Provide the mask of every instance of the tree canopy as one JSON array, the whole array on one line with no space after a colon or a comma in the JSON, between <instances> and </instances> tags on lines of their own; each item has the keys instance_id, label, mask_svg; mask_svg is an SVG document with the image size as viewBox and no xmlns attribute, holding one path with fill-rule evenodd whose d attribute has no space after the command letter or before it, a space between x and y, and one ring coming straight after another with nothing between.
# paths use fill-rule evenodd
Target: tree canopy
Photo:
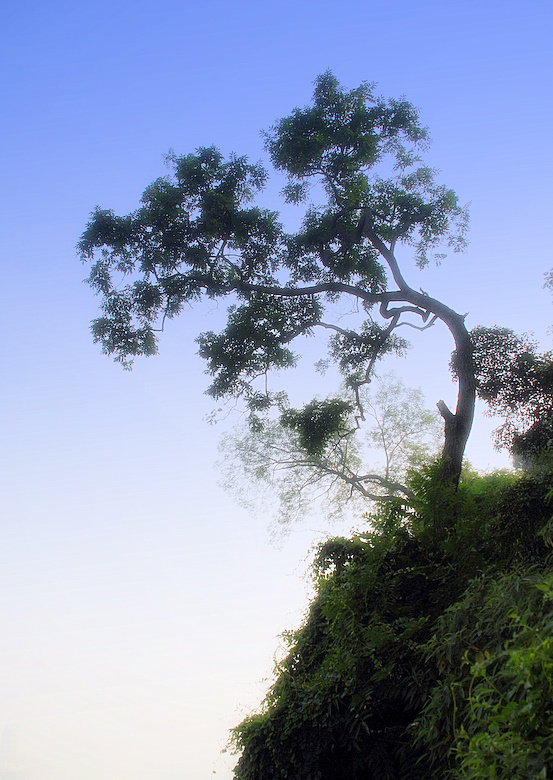
<instances>
[{"instance_id":1,"label":"tree canopy","mask_svg":"<svg viewBox=\"0 0 553 780\"><path fill-rule=\"evenodd\" d=\"M444 246L459 252L465 245L467 214L453 191L437 181L437 175L421 158L429 139L416 109L407 101L376 97L373 86L364 83L348 92L329 71L316 79L312 103L277 122L265 135L266 150L275 169L287 175L284 201L304 205L303 221L297 233L286 233L277 213L254 204L269 175L264 165L233 154L227 160L215 147L206 147L184 156L168 155L171 174L146 187L140 207L125 217L97 207L79 243L81 258L90 263L89 283L102 299L102 315L93 322L93 334L104 350L127 367L135 356L154 354L166 321L180 314L184 306L204 296L229 300L227 325L221 333L207 332L198 337L199 350L212 378L209 391L214 398L243 397L253 411L267 410L280 399L259 381L272 369L294 367L298 359L291 346L298 337L319 331L330 332L329 357L339 366L359 418L365 418L360 389L370 381L376 361L387 353L405 349L405 340L396 333L401 326L424 330L440 319L451 331L457 356L458 402L454 412L441 400L437 405L444 421L443 478L457 480L474 413L475 383L471 341L462 316L428 294L409 285L395 255L398 245L411 247L417 267L442 258ZM335 306L346 298L356 303L349 326L337 322Z\"/></svg>"}]
</instances>

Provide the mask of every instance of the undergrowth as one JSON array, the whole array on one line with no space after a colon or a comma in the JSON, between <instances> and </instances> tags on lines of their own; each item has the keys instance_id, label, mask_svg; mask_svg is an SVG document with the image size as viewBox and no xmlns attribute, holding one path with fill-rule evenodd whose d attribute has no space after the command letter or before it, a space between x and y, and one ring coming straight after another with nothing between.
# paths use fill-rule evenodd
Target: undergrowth
<instances>
[{"instance_id":1,"label":"undergrowth","mask_svg":"<svg viewBox=\"0 0 553 780\"><path fill-rule=\"evenodd\" d=\"M260 712L246 719L233 731L234 746L241 754L235 770L235 780L443 780L447 778L553 778L553 578L550 565L552 538L550 477L502 473L485 476L465 474L457 492L440 487L435 470L429 468L412 476L413 501L388 504L370 518L370 533L328 540L319 547L313 566L317 592L302 627L288 636L289 652L276 668L275 681Z\"/></svg>"}]
</instances>

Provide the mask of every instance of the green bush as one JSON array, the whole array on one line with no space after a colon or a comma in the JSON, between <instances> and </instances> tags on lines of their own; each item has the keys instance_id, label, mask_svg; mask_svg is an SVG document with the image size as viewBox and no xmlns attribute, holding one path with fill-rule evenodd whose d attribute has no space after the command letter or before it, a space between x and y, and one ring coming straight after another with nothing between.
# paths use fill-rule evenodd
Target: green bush
<instances>
[{"instance_id":1,"label":"green bush","mask_svg":"<svg viewBox=\"0 0 553 780\"><path fill-rule=\"evenodd\" d=\"M536 569L493 576L483 575L472 582L459 601L449 608L439 621L434 636L421 650L423 662L438 669L439 675L419 718L411 725L418 744L426 746L433 770L428 777L443 778L444 756L449 756L452 778L503 778L526 780L549 777L553 764L553 574Z\"/></svg>"},{"instance_id":2,"label":"green bush","mask_svg":"<svg viewBox=\"0 0 553 780\"><path fill-rule=\"evenodd\" d=\"M246 719L233 731L234 744L241 753L235 772L236 780L414 780L434 778L546 778L552 750L551 674L553 645L551 580L548 564L548 533L540 534L551 514L547 499L550 484L545 477L517 477L509 473L480 477L466 474L457 493L440 490L431 469L412 477L415 500L409 505L398 501L382 508L372 520L373 532L346 539L330 539L319 548L314 564L317 592L303 625L288 636L289 654L277 665L275 681L259 714Z\"/></svg>"}]
</instances>

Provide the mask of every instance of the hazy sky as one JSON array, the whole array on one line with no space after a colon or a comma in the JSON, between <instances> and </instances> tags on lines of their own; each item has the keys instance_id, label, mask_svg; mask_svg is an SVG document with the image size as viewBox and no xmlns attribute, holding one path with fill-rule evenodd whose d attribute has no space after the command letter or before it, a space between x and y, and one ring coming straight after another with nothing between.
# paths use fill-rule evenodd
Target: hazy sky
<instances>
[{"instance_id":1,"label":"hazy sky","mask_svg":"<svg viewBox=\"0 0 553 780\"><path fill-rule=\"evenodd\" d=\"M263 697L281 630L297 626L306 603L305 559L325 519L297 528L278 550L269 544L268 517L247 515L217 486L217 441L224 426L209 427L204 419L211 409L201 362L195 354L194 336L221 323L222 312L203 305L169 326L157 358L138 362L132 374L123 372L91 343L88 323L98 310L73 249L95 204L124 213L135 208L144 186L165 172L162 156L172 147L180 154L211 144L258 159L264 155L260 130L309 100L315 76L329 67L346 87L373 80L385 96L405 95L418 106L434 140L429 160L471 208L470 250L420 274L407 263L406 278L467 315L468 326L500 324L535 332L544 348L550 349L551 296L542 289L544 271L553 266L550 244L552 17L550 0L440 2L429 0L226 2L35 2L4 3L0 36L2 126L0 212L2 413L0 568L0 776L10 765L32 780L197 780L230 777L231 759L221 752L230 729ZM419 338L411 356L395 368L411 385L422 385L430 405L455 393L446 370L451 343L437 328ZM490 421L478 420L467 457L478 467L505 464L489 444ZM264 195L266 204L278 209L278 184Z\"/></svg>"}]
</instances>

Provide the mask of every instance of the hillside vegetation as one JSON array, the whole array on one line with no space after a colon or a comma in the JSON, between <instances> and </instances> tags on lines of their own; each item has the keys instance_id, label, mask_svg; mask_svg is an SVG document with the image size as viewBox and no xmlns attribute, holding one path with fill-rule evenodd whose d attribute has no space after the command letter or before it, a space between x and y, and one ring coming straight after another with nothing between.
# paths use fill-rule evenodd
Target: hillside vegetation
<instances>
[{"instance_id":1,"label":"hillside vegetation","mask_svg":"<svg viewBox=\"0 0 553 780\"><path fill-rule=\"evenodd\" d=\"M408 504L400 500L386 505L370 518L371 533L327 540L318 550L313 566L317 592L302 626L288 636L289 652L277 666L275 680L260 713L247 718L234 730L234 745L241 753L235 772L236 780L440 780L447 778L548 778L553 776L553 574L550 566L553 540L551 472L519 475L507 472L484 476L464 473L458 490L444 488L437 475L439 464L410 476L415 499Z\"/></svg>"}]
</instances>

